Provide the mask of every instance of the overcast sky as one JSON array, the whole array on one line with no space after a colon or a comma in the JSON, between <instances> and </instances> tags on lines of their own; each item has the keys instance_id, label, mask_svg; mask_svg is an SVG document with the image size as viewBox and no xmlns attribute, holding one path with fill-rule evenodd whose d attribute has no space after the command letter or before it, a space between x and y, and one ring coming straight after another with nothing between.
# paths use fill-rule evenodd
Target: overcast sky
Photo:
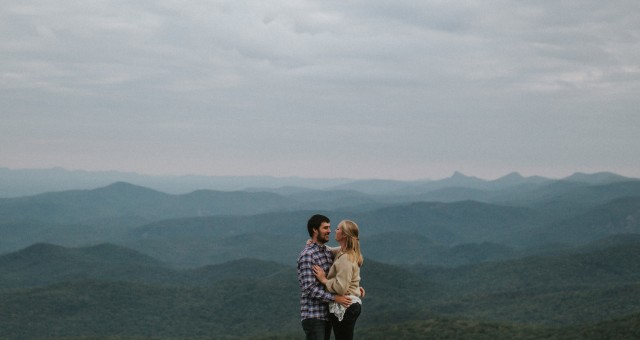
<instances>
[{"instance_id":1,"label":"overcast sky","mask_svg":"<svg viewBox=\"0 0 640 340\"><path fill-rule=\"evenodd\" d=\"M609 171L640 178L640 0L517 1L513 0L442 1L370 0L179 1L169 0L138 1L60 1L0 0L0 167L17 168L62 167L73 170L119 170L149 174L252 175L408 179L441 179L456 171L490 180L513 172L557 178L580 172Z\"/></svg>"}]
</instances>

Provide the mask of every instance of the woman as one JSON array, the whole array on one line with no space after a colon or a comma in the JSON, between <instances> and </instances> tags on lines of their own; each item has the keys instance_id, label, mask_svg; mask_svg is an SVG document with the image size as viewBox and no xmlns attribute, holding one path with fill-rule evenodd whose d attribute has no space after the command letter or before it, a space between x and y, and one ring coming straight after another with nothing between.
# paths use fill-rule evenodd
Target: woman
<instances>
[{"instance_id":1,"label":"woman","mask_svg":"<svg viewBox=\"0 0 640 340\"><path fill-rule=\"evenodd\" d=\"M343 220L338 225L335 238L340 245L340 248L334 248L337 252L332 266L326 276L322 268L318 266L314 266L314 272L319 281L331 292L340 295L346 295L351 298L352 304L347 308L337 303L331 303L329 316L335 335L335 340L349 339L353 339L353 334L356 321L361 311L361 305L360 272L360 268L363 262L363 258L360 250L359 237L359 229L355 222L348 220Z\"/></svg>"}]
</instances>

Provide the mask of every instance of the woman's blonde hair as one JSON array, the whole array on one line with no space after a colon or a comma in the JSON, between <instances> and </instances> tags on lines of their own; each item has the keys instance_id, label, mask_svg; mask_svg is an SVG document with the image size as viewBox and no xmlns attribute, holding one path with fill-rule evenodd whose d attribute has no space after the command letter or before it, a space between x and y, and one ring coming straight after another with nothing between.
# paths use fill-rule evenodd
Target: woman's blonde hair
<instances>
[{"instance_id":1,"label":"woman's blonde hair","mask_svg":"<svg viewBox=\"0 0 640 340\"><path fill-rule=\"evenodd\" d=\"M341 228L342 234L345 239L345 246L343 250L344 253L349 254L351 260L361 266L363 262L363 257L361 253L359 241L359 230L358 225L354 222L350 220L342 220L337 226Z\"/></svg>"}]
</instances>

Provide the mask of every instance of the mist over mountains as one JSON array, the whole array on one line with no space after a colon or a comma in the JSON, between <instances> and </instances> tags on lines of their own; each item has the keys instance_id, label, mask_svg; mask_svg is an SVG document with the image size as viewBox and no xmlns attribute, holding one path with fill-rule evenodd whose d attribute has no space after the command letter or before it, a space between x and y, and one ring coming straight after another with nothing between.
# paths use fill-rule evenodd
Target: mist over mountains
<instances>
[{"instance_id":1,"label":"mist over mountains","mask_svg":"<svg viewBox=\"0 0 640 340\"><path fill-rule=\"evenodd\" d=\"M49 242L65 246L82 246L109 242L132 248L178 266L200 266L249 256L290 264L307 236L303 228L308 216L316 212L323 212L335 221L347 218L355 220L363 226L363 246L375 260L396 263L463 264L462 258L492 260L509 258L553 245L557 248L580 245L613 235L639 232L640 181L608 173L574 175L562 180L553 180L536 177L526 178L514 173L497 180L486 181L456 173L452 177L439 181L417 183L393 181L355 181L321 189L289 186L238 191L198 190L182 194L172 194L125 182L116 182L99 188L58 191L27 196L0 199L0 252L15 251L38 242ZM382 241L392 238L396 243ZM5 177L1 183L11 182Z\"/></svg>"},{"instance_id":2,"label":"mist over mountains","mask_svg":"<svg viewBox=\"0 0 640 340\"><path fill-rule=\"evenodd\" d=\"M457 173L441 181L323 180L252 178L242 186L243 177L227 183L232 190L211 183L187 192L187 181L141 186L142 176L129 182L113 173L80 173L61 170L23 171L0 169L0 298L0 337L85 336L198 337L215 332L231 338L250 328L254 337L296 338L300 336L297 315L298 291L294 263L308 236L305 225L310 214L323 213L336 225L341 219L354 219L360 226L364 257L363 285L369 289L362 321L362 334L372 338L403 334L402 325L411 325L407 338L448 335L462 337L480 333L513 338L553 338L553 334L617 334L626 337L620 326L640 320L640 270L640 180L607 173L573 175L559 180L510 174L492 182ZM44 321L29 330L19 326L32 317ZM263 316L265 308L279 318L276 324ZM41 192L49 180L61 190ZM108 179L116 180L96 187L89 185ZM160 191L162 185L176 190ZM31 193L13 197L19 191Z\"/></svg>"},{"instance_id":3,"label":"mist over mountains","mask_svg":"<svg viewBox=\"0 0 640 340\"><path fill-rule=\"evenodd\" d=\"M200 176L196 175L168 176L143 175L135 173L112 171L104 171L98 172L78 170L71 171L62 168L40 169L16 169L0 168L0 197L18 197L54 191L92 189L105 186L117 182L125 182L173 194L182 194L205 189L226 191L245 190L251 188L277 188L289 186L296 186L315 189L321 189L331 186L341 185L352 181L348 179L312 179L295 177L281 178L266 176Z\"/></svg>"},{"instance_id":4,"label":"mist over mountains","mask_svg":"<svg viewBox=\"0 0 640 340\"><path fill-rule=\"evenodd\" d=\"M125 182L172 194L183 194L198 190L243 191L277 190L282 191L299 190L295 188L327 190L352 190L369 194L412 194L419 194L445 188L463 187L469 189L498 189L520 185L537 184L554 180L538 176L524 177L515 171L498 179L489 181L455 172L451 177L440 180L423 180L409 181L373 179L367 180L288 177L256 176L200 176L196 175L168 176L143 175L129 172L68 170L61 168L39 169L18 169L0 168L0 197L19 197L55 191L93 189L106 186L118 182ZM597 184L631 180L629 178L611 173L604 172L595 174L577 173L563 179L567 181Z\"/></svg>"}]
</instances>

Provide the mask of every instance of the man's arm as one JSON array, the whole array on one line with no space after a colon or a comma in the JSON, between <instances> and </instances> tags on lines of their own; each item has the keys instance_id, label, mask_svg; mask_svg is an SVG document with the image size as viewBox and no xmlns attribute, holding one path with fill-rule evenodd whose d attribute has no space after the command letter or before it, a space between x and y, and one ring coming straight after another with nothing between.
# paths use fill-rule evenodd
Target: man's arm
<instances>
[{"instance_id":1,"label":"man's arm","mask_svg":"<svg viewBox=\"0 0 640 340\"><path fill-rule=\"evenodd\" d=\"M335 301L333 294L327 292L324 287L316 278L313 271L313 262L311 256L305 254L299 259L298 266L298 278L303 294L309 298L320 300L327 302Z\"/></svg>"},{"instance_id":2,"label":"man's arm","mask_svg":"<svg viewBox=\"0 0 640 340\"><path fill-rule=\"evenodd\" d=\"M351 298L347 296L343 295L334 295L335 301L337 303L342 305L346 308L348 308L351 304Z\"/></svg>"},{"instance_id":3,"label":"man's arm","mask_svg":"<svg viewBox=\"0 0 640 340\"><path fill-rule=\"evenodd\" d=\"M335 258L335 257L341 249L341 247L340 246L334 247L327 246L327 249L330 250L334 258Z\"/></svg>"}]
</instances>

